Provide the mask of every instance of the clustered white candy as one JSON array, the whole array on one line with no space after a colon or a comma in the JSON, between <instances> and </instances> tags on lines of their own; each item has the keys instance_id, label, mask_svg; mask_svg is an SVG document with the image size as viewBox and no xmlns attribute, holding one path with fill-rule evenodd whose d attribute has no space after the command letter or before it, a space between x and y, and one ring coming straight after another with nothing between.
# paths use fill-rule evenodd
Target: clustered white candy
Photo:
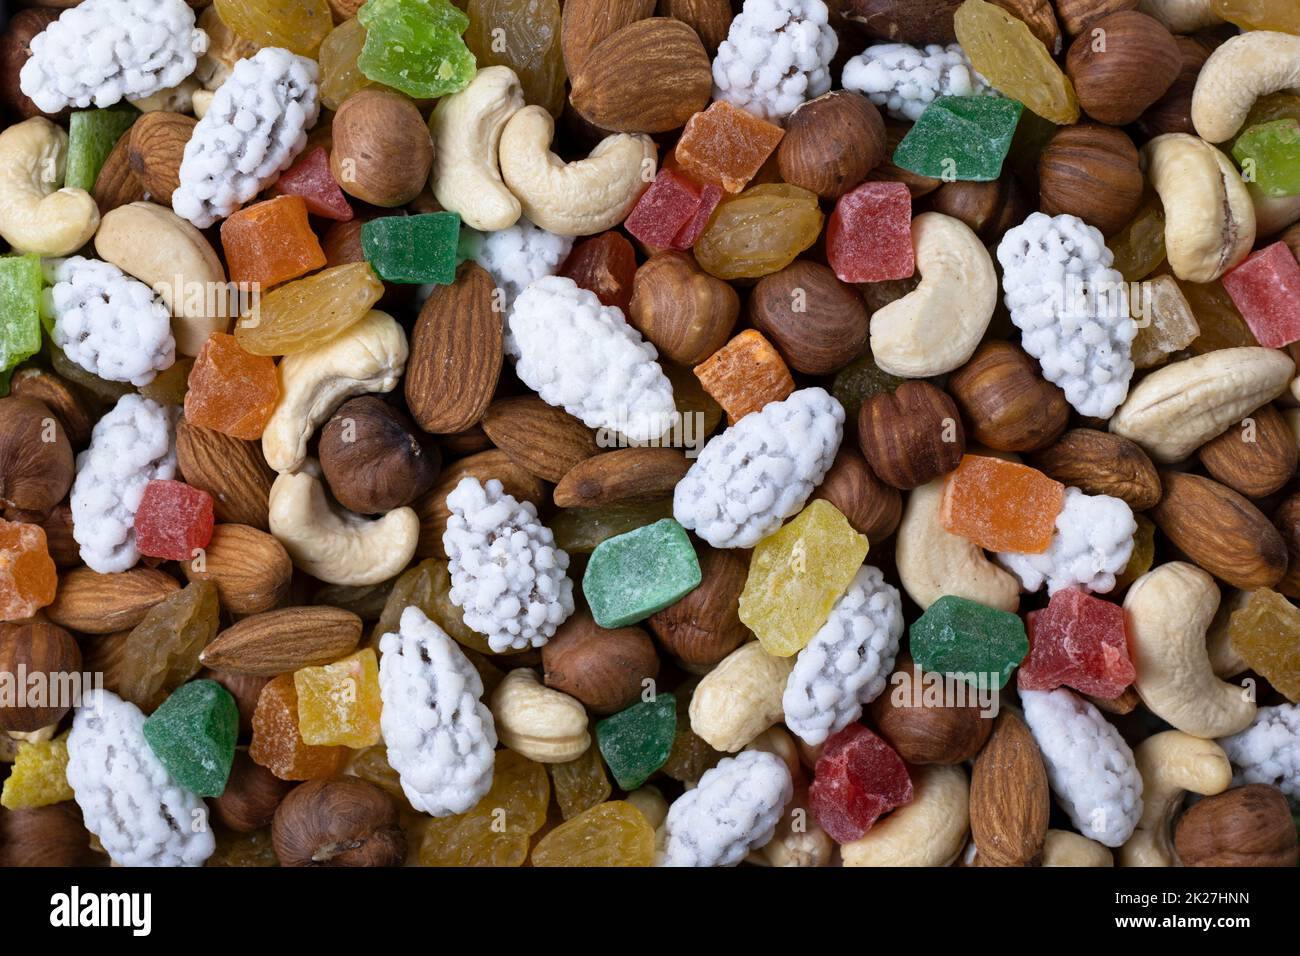
<instances>
[{"instance_id":1,"label":"clustered white candy","mask_svg":"<svg viewBox=\"0 0 1300 956\"><path fill-rule=\"evenodd\" d=\"M943 96L997 95L984 78L978 74L959 44L929 44L922 48L903 43L888 43L871 46L846 62L842 75L843 87L863 94L895 118L915 121L936 98Z\"/></svg>"},{"instance_id":2,"label":"clustered white candy","mask_svg":"<svg viewBox=\"0 0 1300 956\"><path fill-rule=\"evenodd\" d=\"M519 295L535 280L554 275L570 252L574 242L572 237L560 236L539 227L522 217L516 224L504 229L483 233L468 229L462 230L462 242L472 258L490 274L496 283L502 300L499 305L503 314L508 314ZM510 329L507 323L505 335L510 336ZM512 348L507 341L507 351Z\"/></svg>"},{"instance_id":3,"label":"clustered white candy","mask_svg":"<svg viewBox=\"0 0 1300 956\"><path fill-rule=\"evenodd\" d=\"M1027 591L1037 591L1046 584L1050 595L1064 588L1080 586L1092 592L1105 593L1115 588L1115 575L1123 571L1131 556L1137 525L1130 508L1122 499L1104 495L1089 495L1073 487L1066 487L1063 507L1055 522L1055 531L1047 551L1037 554L1002 552L997 554L998 561L1016 576Z\"/></svg>"},{"instance_id":4,"label":"clustered white candy","mask_svg":"<svg viewBox=\"0 0 1300 956\"><path fill-rule=\"evenodd\" d=\"M1284 704L1259 708L1253 721L1245 730L1219 741L1234 768L1233 786L1258 783L1276 786L1287 796L1293 807L1300 808L1300 704Z\"/></svg>"},{"instance_id":5,"label":"clustered white candy","mask_svg":"<svg viewBox=\"0 0 1300 956\"><path fill-rule=\"evenodd\" d=\"M838 37L828 23L829 11L823 0L745 0L741 13L732 20L727 39L720 46L712 66L715 99L727 101L769 121L780 122L804 102L828 91L831 85L830 64L838 47Z\"/></svg>"}]
</instances>

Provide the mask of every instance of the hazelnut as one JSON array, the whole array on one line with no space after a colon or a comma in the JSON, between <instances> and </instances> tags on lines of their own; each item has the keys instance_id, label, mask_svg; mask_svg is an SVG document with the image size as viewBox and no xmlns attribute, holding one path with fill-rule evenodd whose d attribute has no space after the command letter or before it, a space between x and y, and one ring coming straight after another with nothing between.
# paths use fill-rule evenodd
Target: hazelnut
<instances>
[{"instance_id":1,"label":"hazelnut","mask_svg":"<svg viewBox=\"0 0 1300 956\"><path fill-rule=\"evenodd\" d=\"M843 367L861 353L867 342L869 317L861 298L853 288L840 281L829 267L810 261L800 260L759 280L748 299L748 315L755 328L764 333L794 370L812 375L824 375Z\"/></svg>"},{"instance_id":2,"label":"hazelnut","mask_svg":"<svg viewBox=\"0 0 1300 956\"><path fill-rule=\"evenodd\" d=\"M83 447L88 443L96 418L91 412L87 398L79 387L48 370L37 367L26 367L15 372L11 381L11 396L34 399L43 402L60 421L74 450Z\"/></svg>"},{"instance_id":3,"label":"hazelnut","mask_svg":"<svg viewBox=\"0 0 1300 956\"><path fill-rule=\"evenodd\" d=\"M40 110L31 99L22 92L20 86L20 71L31 55L30 42L58 18L62 11L45 7L32 7L15 11L9 19L8 25L0 34L0 102L12 113L23 119L39 116L59 116L71 111L66 110L59 114L47 114Z\"/></svg>"},{"instance_id":4,"label":"hazelnut","mask_svg":"<svg viewBox=\"0 0 1300 956\"><path fill-rule=\"evenodd\" d=\"M297 786L281 802L275 812L272 827L273 846L281 864L285 866L398 866L405 860L406 837L399 824L397 804L391 796L372 784L356 778L340 778L332 780L313 780Z\"/></svg>"},{"instance_id":5,"label":"hazelnut","mask_svg":"<svg viewBox=\"0 0 1300 956\"><path fill-rule=\"evenodd\" d=\"M895 665L895 673L909 674L909 681L895 688L893 684L869 704L869 715L882 736L905 761L914 764L957 764L972 758L981 750L993 730L993 719L981 715L979 706L924 705L924 695L918 693L919 703L911 698L914 688L924 688L923 671L904 653ZM895 701L902 690L902 702Z\"/></svg>"},{"instance_id":6,"label":"hazelnut","mask_svg":"<svg viewBox=\"0 0 1300 956\"><path fill-rule=\"evenodd\" d=\"M92 866L101 861L91 847L91 837L84 825L80 809L74 801L68 801L33 809L7 810L0 813L0 867L81 867Z\"/></svg>"},{"instance_id":7,"label":"hazelnut","mask_svg":"<svg viewBox=\"0 0 1300 956\"><path fill-rule=\"evenodd\" d=\"M885 158L886 138L884 122L876 106L866 97L854 91L836 90L802 104L787 118L785 135L778 149L777 159L781 177L785 182L810 190L824 199L837 199L860 184L871 170Z\"/></svg>"},{"instance_id":8,"label":"hazelnut","mask_svg":"<svg viewBox=\"0 0 1300 956\"><path fill-rule=\"evenodd\" d=\"M636 270L627 319L669 360L686 366L701 363L726 343L739 315L739 297L731 285L701 270L688 252L666 251L654 255Z\"/></svg>"},{"instance_id":9,"label":"hazelnut","mask_svg":"<svg viewBox=\"0 0 1300 956\"><path fill-rule=\"evenodd\" d=\"M1199 72L1211 53L1211 47L1198 38L1176 35L1175 40L1181 56L1181 67L1177 77L1165 94L1147 109L1137 121L1136 125L1139 132L1148 139L1167 133L1183 133L1195 135L1196 131L1191 119L1191 100Z\"/></svg>"},{"instance_id":10,"label":"hazelnut","mask_svg":"<svg viewBox=\"0 0 1300 956\"><path fill-rule=\"evenodd\" d=\"M1016 345L1002 341L989 341L980 346L970 360L948 378L948 389L963 413L975 440L995 450L1028 451L1048 445L1059 436L1068 422L1070 408L1059 388L1042 378L1037 363Z\"/></svg>"},{"instance_id":11,"label":"hazelnut","mask_svg":"<svg viewBox=\"0 0 1300 956\"><path fill-rule=\"evenodd\" d=\"M0 674L8 675L13 687L24 686L30 696L33 692L30 675L43 674L47 706L39 706L40 699L27 706L0 706L0 731L32 732L58 722L67 714L73 701L52 699L67 682L55 679L65 675L77 675L82 669L82 657L78 644L67 630L44 621L32 620L22 623L0 626Z\"/></svg>"},{"instance_id":12,"label":"hazelnut","mask_svg":"<svg viewBox=\"0 0 1300 956\"><path fill-rule=\"evenodd\" d=\"M61 503L53 508L45 519L39 522L46 535L47 548L51 558L60 572L81 565L80 546L73 537L73 520L70 506L66 503Z\"/></svg>"},{"instance_id":13,"label":"hazelnut","mask_svg":"<svg viewBox=\"0 0 1300 956\"><path fill-rule=\"evenodd\" d=\"M840 447L832 466L812 497L826 500L835 506L858 532L866 535L873 546L893 534L900 522L902 511L902 496L898 490L880 480L860 453L847 442Z\"/></svg>"},{"instance_id":14,"label":"hazelnut","mask_svg":"<svg viewBox=\"0 0 1300 956\"><path fill-rule=\"evenodd\" d=\"M1040 210L1049 215L1069 214L1077 216L1109 236L1121 230L1137 213L1142 197L1144 180L1136 147L1124 131L1103 125L1085 123L1060 129L1051 139L1041 153L1039 163Z\"/></svg>"},{"instance_id":15,"label":"hazelnut","mask_svg":"<svg viewBox=\"0 0 1300 956\"><path fill-rule=\"evenodd\" d=\"M432 138L418 109L410 99L392 90L367 88L351 94L339 107L332 124L333 141L330 158L331 174L345 192L373 205L390 208L402 205L418 196L428 180L433 160Z\"/></svg>"},{"instance_id":16,"label":"hazelnut","mask_svg":"<svg viewBox=\"0 0 1300 956\"><path fill-rule=\"evenodd\" d=\"M1162 487L1158 471L1146 453L1131 440L1109 432L1086 428L1077 428L1066 432L1054 443L1030 456L1029 463L1057 481L1077 487L1088 494L1117 497L1124 501L1136 512L1153 508L1161 499Z\"/></svg>"},{"instance_id":17,"label":"hazelnut","mask_svg":"<svg viewBox=\"0 0 1300 956\"><path fill-rule=\"evenodd\" d=\"M1295 473L1298 457L1296 439L1282 414L1270 403L1254 411L1241 424L1230 428L1201 447L1198 454L1201 463L1212 477L1248 497L1257 498L1266 496L1280 490Z\"/></svg>"},{"instance_id":18,"label":"hazelnut","mask_svg":"<svg viewBox=\"0 0 1300 956\"><path fill-rule=\"evenodd\" d=\"M1084 32L1091 23L1109 14L1121 11L1137 9L1140 0L1055 0L1056 14L1063 29L1072 38Z\"/></svg>"},{"instance_id":19,"label":"hazelnut","mask_svg":"<svg viewBox=\"0 0 1300 956\"><path fill-rule=\"evenodd\" d=\"M990 182L957 181L945 183L929 197L930 209L962 221L987 243L997 243L1007 230L1021 223L1032 210L1031 198L1013 174L1005 171L999 178Z\"/></svg>"},{"instance_id":20,"label":"hazelnut","mask_svg":"<svg viewBox=\"0 0 1300 956\"><path fill-rule=\"evenodd\" d=\"M281 780L267 769L255 763L242 748L236 752L224 792L212 801L212 810L217 821L229 829L239 832L251 832L270 825L281 802L294 786L291 782Z\"/></svg>"},{"instance_id":21,"label":"hazelnut","mask_svg":"<svg viewBox=\"0 0 1300 956\"><path fill-rule=\"evenodd\" d=\"M597 714L612 714L635 703L645 688L646 679L654 680L659 673L659 661L654 645L644 630L638 627L600 628L586 610L570 617L541 650L545 685L575 697Z\"/></svg>"},{"instance_id":22,"label":"hazelnut","mask_svg":"<svg viewBox=\"0 0 1300 956\"><path fill-rule=\"evenodd\" d=\"M34 399L9 396L0 400L0 504L9 520L40 521L68 494L74 475L74 465L72 449L62 425L47 405Z\"/></svg>"},{"instance_id":23,"label":"hazelnut","mask_svg":"<svg viewBox=\"0 0 1300 956\"><path fill-rule=\"evenodd\" d=\"M748 636L748 630L739 620L738 601L748 575L749 552L713 548L698 543L696 547L701 569L701 584L681 600L651 616L647 623L665 650L684 665L712 666L736 649Z\"/></svg>"},{"instance_id":24,"label":"hazelnut","mask_svg":"<svg viewBox=\"0 0 1300 956\"><path fill-rule=\"evenodd\" d=\"M859 444L867 461L882 480L900 490L911 490L955 469L965 451L965 434L957 407L950 396L932 384L919 380L908 380L892 393L880 393L865 401L860 409L858 422Z\"/></svg>"},{"instance_id":25,"label":"hazelnut","mask_svg":"<svg viewBox=\"0 0 1300 956\"><path fill-rule=\"evenodd\" d=\"M235 700L239 715L239 734L241 738L248 738L252 732L252 718L262 690L269 681L270 677L241 673L225 669L203 668L195 678L215 681L226 689Z\"/></svg>"},{"instance_id":26,"label":"hazelnut","mask_svg":"<svg viewBox=\"0 0 1300 956\"><path fill-rule=\"evenodd\" d=\"M1131 9L1109 14L1091 23L1087 32L1079 35L1070 46L1066 60L1066 69L1073 83L1081 107L1091 118L1117 127L1133 122L1150 106L1162 97L1177 78L1182 67L1182 56L1172 34L1154 18Z\"/></svg>"},{"instance_id":27,"label":"hazelnut","mask_svg":"<svg viewBox=\"0 0 1300 956\"><path fill-rule=\"evenodd\" d=\"M361 514L383 513L408 504L431 487L439 471L439 455L435 446L425 444L405 415L377 397L364 396L344 402L322 429L318 452L322 472L333 495L344 507Z\"/></svg>"},{"instance_id":28,"label":"hazelnut","mask_svg":"<svg viewBox=\"0 0 1300 956\"><path fill-rule=\"evenodd\" d=\"M1200 801L1183 814L1176 825L1174 843L1180 861L1184 866L1295 867L1300 856L1296 828L1286 796L1276 787L1264 784L1251 784L1232 789Z\"/></svg>"}]
</instances>

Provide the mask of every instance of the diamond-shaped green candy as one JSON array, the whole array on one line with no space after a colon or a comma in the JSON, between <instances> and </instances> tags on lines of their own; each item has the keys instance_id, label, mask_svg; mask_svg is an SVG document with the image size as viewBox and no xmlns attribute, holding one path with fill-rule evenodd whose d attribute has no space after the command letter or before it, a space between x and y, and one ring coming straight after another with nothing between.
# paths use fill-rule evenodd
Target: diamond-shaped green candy
<instances>
[{"instance_id":1,"label":"diamond-shaped green candy","mask_svg":"<svg viewBox=\"0 0 1300 956\"><path fill-rule=\"evenodd\" d=\"M38 351L41 346L41 296L43 280L40 256L33 254L0 257L0 376L6 385L0 394L7 393L8 371Z\"/></svg>"},{"instance_id":2,"label":"diamond-shaped green candy","mask_svg":"<svg viewBox=\"0 0 1300 956\"><path fill-rule=\"evenodd\" d=\"M697 557L686 530L674 519L664 519L603 541L592 553L582 582L583 591L596 623L603 628L616 628L635 623L676 602L700 584L701 572Z\"/></svg>"},{"instance_id":3,"label":"diamond-shaped green candy","mask_svg":"<svg viewBox=\"0 0 1300 956\"><path fill-rule=\"evenodd\" d=\"M361 240L363 255L379 275L387 282L410 284L451 284L455 279L458 257L457 253L460 236L460 217L450 211L407 216L392 216L369 220L362 227Z\"/></svg>"},{"instance_id":4,"label":"diamond-shaped green candy","mask_svg":"<svg viewBox=\"0 0 1300 956\"><path fill-rule=\"evenodd\" d=\"M367 0L358 11L357 18L366 30L366 39L357 63L362 73L369 79L401 91L417 99L443 97L467 87L476 72L476 60L461 37L470 24L469 17L446 0Z\"/></svg>"},{"instance_id":5,"label":"diamond-shaped green candy","mask_svg":"<svg viewBox=\"0 0 1300 956\"><path fill-rule=\"evenodd\" d=\"M145 720L143 732L150 747L177 783L199 796L220 796L224 791L232 765L238 733L239 718L237 706L231 694L214 680L197 680L183 685L174 692Z\"/></svg>"},{"instance_id":6,"label":"diamond-shaped green candy","mask_svg":"<svg viewBox=\"0 0 1300 956\"><path fill-rule=\"evenodd\" d=\"M940 97L929 105L897 147L893 156L893 164L914 173L947 181L992 181L998 178L1012 141L1023 107L1019 102L1002 97L977 96L973 97Z\"/></svg>"},{"instance_id":7,"label":"diamond-shaped green candy","mask_svg":"<svg viewBox=\"0 0 1300 956\"><path fill-rule=\"evenodd\" d=\"M111 108L76 111L71 114L69 121L69 138L64 186L90 191L112 148L140 114L135 108L118 106Z\"/></svg>"},{"instance_id":8,"label":"diamond-shaped green candy","mask_svg":"<svg viewBox=\"0 0 1300 956\"><path fill-rule=\"evenodd\" d=\"M1018 615L983 605L965 598L945 594L933 603L911 626L909 631L911 651L915 662L924 671L957 676L977 685L982 681L999 689L1004 686L1015 668L1029 652L1029 644L1024 625Z\"/></svg>"},{"instance_id":9,"label":"diamond-shaped green candy","mask_svg":"<svg viewBox=\"0 0 1300 956\"><path fill-rule=\"evenodd\" d=\"M666 763L671 753L676 731L676 700L674 694L663 692L648 701L644 700L596 723L596 736L600 752L619 786L626 791L635 790Z\"/></svg>"},{"instance_id":10,"label":"diamond-shaped green candy","mask_svg":"<svg viewBox=\"0 0 1300 956\"><path fill-rule=\"evenodd\" d=\"M1267 197L1280 197L1300 194L1300 122L1293 118L1284 118L1252 126L1240 135L1232 147L1232 154L1242 169L1243 177L1256 183L1260 191Z\"/></svg>"}]
</instances>

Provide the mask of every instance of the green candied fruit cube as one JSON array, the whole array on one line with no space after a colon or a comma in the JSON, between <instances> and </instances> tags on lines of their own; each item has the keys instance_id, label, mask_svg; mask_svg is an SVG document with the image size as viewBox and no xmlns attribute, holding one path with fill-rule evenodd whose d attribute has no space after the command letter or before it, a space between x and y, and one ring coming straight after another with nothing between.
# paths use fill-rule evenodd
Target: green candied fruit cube
<instances>
[{"instance_id":1,"label":"green candied fruit cube","mask_svg":"<svg viewBox=\"0 0 1300 956\"><path fill-rule=\"evenodd\" d=\"M0 371L6 372L38 351L41 346L41 298L43 279L40 257L34 254L0 257Z\"/></svg>"},{"instance_id":2,"label":"green candied fruit cube","mask_svg":"<svg viewBox=\"0 0 1300 956\"><path fill-rule=\"evenodd\" d=\"M952 595L944 595L933 603L909 628L911 650L915 662L922 670L959 677L977 685L986 680L998 689L1002 688L1029 651L1029 643L1023 622L1018 615Z\"/></svg>"},{"instance_id":3,"label":"green candied fruit cube","mask_svg":"<svg viewBox=\"0 0 1300 956\"><path fill-rule=\"evenodd\" d=\"M637 703L596 723L597 744L604 759L620 788L626 791L636 790L655 772L665 765L671 753L677 727L676 700L674 694L665 692Z\"/></svg>"},{"instance_id":4,"label":"green candied fruit cube","mask_svg":"<svg viewBox=\"0 0 1300 956\"><path fill-rule=\"evenodd\" d=\"M951 96L935 99L926 109L896 148L893 158L894 165L918 174L947 181L991 181L998 178L1012 142L1023 108L1019 102L1002 97L986 96L964 97Z\"/></svg>"},{"instance_id":5,"label":"green candied fruit cube","mask_svg":"<svg viewBox=\"0 0 1300 956\"><path fill-rule=\"evenodd\" d=\"M1242 170L1243 176L1247 181L1253 181L1265 196L1276 197L1300 194L1300 122L1293 118L1285 118L1259 124L1251 127L1239 136L1232 148L1232 153Z\"/></svg>"},{"instance_id":6,"label":"green candied fruit cube","mask_svg":"<svg viewBox=\"0 0 1300 956\"><path fill-rule=\"evenodd\" d=\"M138 110L128 107L109 108L77 111L72 113L69 122L69 137L64 186L90 191L112 148L140 114Z\"/></svg>"},{"instance_id":7,"label":"green candied fruit cube","mask_svg":"<svg viewBox=\"0 0 1300 956\"><path fill-rule=\"evenodd\" d=\"M664 519L601 542L593 551L583 578L582 588L595 620L602 628L617 628L635 623L676 602L701 584L701 570L692 544L684 528L674 519Z\"/></svg>"},{"instance_id":8,"label":"green candied fruit cube","mask_svg":"<svg viewBox=\"0 0 1300 956\"><path fill-rule=\"evenodd\" d=\"M460 217L450 211L407 216L390 216L371 220L363 224L361 238L363 254L381 278L388 282L411 284L451 284L455 279L458 260L457 251L460 232Z\"/></svg>"},{"instance_id":9,"label":"green candied fruit cube","mask_svg":"<svg viewBox=\"0 0 1300 956\"><path fill-rule=\"evenodd\" d=\"M220 797L224 791L233 761L239 726L238 708L231 694L219 684L210 680L197 680L183 685L174 692L145 720L143 731L150 748L179 785L199 796Z\"/></svg>"},{"instance_id":10,"label":"green candied fruit cube","mask_svg":"<svg viewBox=\"0 0 1300 956\"><path fill-rule=\"evenodd\" d=\"M366 39L357 63L362 73L369 79L401 91L415 98L435 98L457 92L468 85L476 72L476 60L461 37L470 24L469 17L446 0L367 0L358 11L357 18L366 30Z\"/></svg>"}]
</instances>

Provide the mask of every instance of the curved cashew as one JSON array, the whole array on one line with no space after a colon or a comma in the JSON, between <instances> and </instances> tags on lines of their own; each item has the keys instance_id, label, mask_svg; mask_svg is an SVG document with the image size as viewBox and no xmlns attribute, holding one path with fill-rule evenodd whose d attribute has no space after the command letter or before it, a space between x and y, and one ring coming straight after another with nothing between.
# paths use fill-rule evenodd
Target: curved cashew
<instances>
[{"instance_id":1,"label":"curved cashew","mask_svg":"<svg viewBox=\"0 0 1300 956\"><path fill-rule=\"evenodd\" d=\"M99 211L94 199L83 189L54 187L64 176L69 134L44 117L33 117L6 129L0 135L0 234L15 251L49 257L66 256L78 250L91 238L99 224Z\"/></svg>"},{"instance_id":2,"label":"curved cashew","mask_svg":"<svg viewBox=\"0 0 1300 956\"><path fill-rule=\"evenodd\" d=\"M1191 101L1191 117L1198 134L1210 143L1227 141L1239 131L1256 99L1271 93L1284 91L1300 94L1300 36L1270 31L1251 31L1231 37L1211 54L1198 74Z\"/></svg>"},{"instance_id":3,"label":"curved cashew","mask_svg":"<svg viewBox=\"0 0 1300 956\"><path fill-rule=\"evenodd\" d=\"M479 70L468 87L439 101L428 123L437 148L430 181L436 198L445 209L459 213L466 225L481 231L501 230L514 225L521 215L521 203L505 186L499 168L499 148L502 132L510 118L526 104L515 72L506 66L492 66Z\"/></svg>"},{"instance_id":4,"label":"curved cashew","mask_svg":"<svg viewBox=\"0 0 1300 956\"><path fill-rule=\"evenodd\" d=\"M1163 202L1166 216L1165 239L1168 262L1178 278L1199 283L1214 281L1246 257L1254 244L1256 233L1255 207L1235 165L1220 151L1203 140L1185 133L1169 133L1157 137L1144 146L1140 157L1153 186Z\"/></svg>"},{"instance_id":5,"label":"curved cashew","mask_svg":"<svg viewBox=\"0 0 1300 956\"><path fill-rule=\"evenodd\" d=\"M328 584L355 586L373 585L393 578L405 568L413 556L419 534L419 520L413 509L406 507L396 509L374 521L332 506L314 467L309 466L297 474L282 474L273 482L269 496L269 525L271 533L280 541L297 567Z\"/></svg>"},{"instance_id":6,"label":"curved cashew","mask_svg":"<svg viewBox=\"0 0 1300 956\"><path fill-rule=\"evenodd\" d=\"M1149 737L1134 749L1135 760L1143 781L1143 811L1134 835L1119 849L1120 865L1134 867L1165 867L1177 865L1170 825L1183 803L1184 792L1189 791L1204 795L1218 794L1231 786L1232 770L1228 757L1218 743L1177 731L1166 731Z\"/></svg>"},{"instance_id":7,"label":"curved cashew","mask_svg":"<svg viewBox=\"0 0 1300 956\"><path fill-rule=\"evenodd\" d=\"M1169 562L1143 575L1130 588L1124 601L1130 650L1137 674L1133 687L1148 709L1179 730L1196 737L1217 739L1244 729L1255 716L1256 706L1240 687L1219 680L1212 671L1204 639L1219 603L1219 590L1210 574L1187 562Z\"/></svg>"},{"instance_id":8,"label":"curved cashew","mask_svg":"<svg viewBox=\"0 0 1300 956\"><path fill-rule=\"evenodd\" d=\"M969 787L965 771L958 765L924 765L913 768L914 799L876 823L864 837L840 847L844 867L914 866L919 867L947 866L955 860L965 846L969 823Z\"/></svg>"},{"instance_id":9,"label":"curved cashew","mask_svg":"<svg viewBox=\"0 0 1300 956\"><path fill-rule=\"evenodd\" d=\"M191 105L194 116L198 119L202 119L210 107L215 95L212 90L202 89L195 92L192 98Z\"/></svg>"},{"instance_id":10,"label":"curved cashew","mask_svg":"<svg viewBox=\"0 0 1300 956\"><path fill-rule=\"evenodd\" d=\"M1139 7L1140 11L1160 21L1170 32L1183 34L1192 33L1223 22L1213 10L1211 0L1141 0Z\"/></svg>"},{"instance_id":11,"label":"curved cashew","mask_svg":"<svg viewBox=\"0 0 1300 956\"><path fill-rule=\"evenodd\" d=\"M1261 347L1241 347L1213 351L1165 366L1146 376L1130 393L1109 424L1110 431L1136 442L1155 460L1164 464L1179 461L1250 413L1284 392L1295 374L1294 364L1285 352Z\"/></svg>"},{"instance_id":12,"label":"curved cashew","mask_svg":"<svg viewBox=\"0 0 1300 956\"><path fill-rule=\"evenodd\" d=\"M166 207L150 202L141 201L118 207L105 214L95 236L95 247L99 256L152 288L172 310L174 335L178 351L186 355L196 356L212 332L226 332L230 322L225 272L218 254L199 230Z\"/></svg>"},{"instance_id":13,"label":"curved cashew","mask_svg":"<svg viewBox=\"0 0 1300 956\"><path fill-rule=\"evenodd\" d=\"M1049 829L1044 840L1041 865L1045 867L1112 867L1114 863L1112 851L1108 847L1072 831Z\"/></svg>"},{"instance_id":14,"label":"curved cashew","mask_svg":"<svg viewBox=\"0 0 1300 956\"><path fill-rule=\"evenodd\" d=\"M714 749L729 753L738 752L784 717L782 700L786 683L796 658L781 658L768 654L757 641L742 645L725 658L699 682L692 696L689 711L691 729Z\"/></svg>"},{"instance_id":15,"label":"curved cashew","mask_svg":"<svg viewBox=\"0 0 1300 956\"><path fill-rule=\"evenodd\" d=\"M384 311L372 310L351 328L320 346L284 357L278 367L280 398L262 436L263 453L271 468L283 473L295 471L306 458L307 444L312 435L342 401L357 394L391 392L400 380L408 354L408 347L402 327Z\"/></svg>"},{"instance_id":16,"label":"curved cashew","mask_svg":"<svg viewBox=\"0 0 1300 956\"><path fill-rule=\"evenodd\" d=\"M499 156L502 175L510 191L519 199L524 215L539 227L560 235L579 236L594 234L613 227L626 217L656 172L656 145L646 135L614 134L599 142L586 159L567 164L549 149L554 133L554 120L545 108L529 105L512 115L502 132Z\"/></svg>"},{"instance_id":17,"label":"curved cashew","mask_svg":"<svg viewBox=\"0 0 1300 956\"><path fill-rule=\"evenodd\" d=\"M546 763L567 762L581 756L591 745L586 711L582 704L572 697L542 684L534 671L528 668L519 668L509 672L491 695L490 704L498 737L501 743L531 760Z\"/></svg>"},{"instance_id":18,"label":"curved cashew","mask_svg":"<svg viewBox=\"0 0 1300 956\"><path fill-rule=\"evenodd\" d=\"M1018 610L1020 587L1015 577L989 560L982 549L968 539L948 532L941 522L940 511L945 479L940 477L912 491L897 531L896 561L901 583L911 598L924 610L943 595L955 595L1010 612Z\"/></svg>"},{"instance_id":19,"label":"curved cashew","mask_svg":"<svg viewBox=\"0 0 1300 956\"><path fill-rule=\"evenodd\" d=\"M758 862L777 867L817 867L829 865L834 849L835 843L808 811L808 790L802 786L796 789L795 797L786 808L776 828L773 838L757 852Z\"/></svg>"},{"instance_id":20,"label":"curved cashew","mask_svg":"<svg viewBox=\"0 0 1300 956\"><path fill-rule=\"evenodd\" d=\"M1250 599L1251 591L1233 590L1227 598L1222 601L1207 633L1207 651L1214 674L1218 677L1226 679L1239 675L1249 669L1249 665L1232 645L1230 639L1229 626L1231 614L1243 607Z\"/></svg>"},{"instance_id":21,"label":"curved cashew","mask_svg":"<svg viewBox=\"0 0 1300 956\"><path fill-rule=\"evenodd\" d=\"M920 378L947 373L968 361L985 333L996 306L998 283L990 254L974 232L962 221L939 213L926 212L912 220L912 238L920 284L915 290L875 312L870 321L871 351L879 368L899 377Z\"/></svg>"}]
</instances>

